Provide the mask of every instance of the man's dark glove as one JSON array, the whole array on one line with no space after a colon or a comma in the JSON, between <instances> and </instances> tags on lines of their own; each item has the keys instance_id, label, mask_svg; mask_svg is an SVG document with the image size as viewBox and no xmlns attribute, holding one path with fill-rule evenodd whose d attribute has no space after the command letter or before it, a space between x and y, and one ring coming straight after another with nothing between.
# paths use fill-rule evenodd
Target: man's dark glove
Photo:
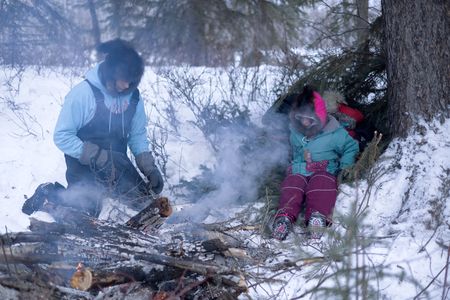
<instances>
[{"instance_id":1,"label":"man's dark glove","mask_svg":"<svg viewBox=\"0 0 450 300\"><path fill-rule=\"evenodd\" d=\"M154 193L159 194L162 190L164 185L162 176L160 172L155 164L154 158L150 152L144 152L136 156L136 163L139 169L146 177L149 181L150 188Z\"/></svg>"},{"instance_id":2,"label":"man's dark glove","mask_svg":"<svg viewBox=\"0 0 450 300\"><path fill-rule=\"evenodd\" d=\"M99 146L90 142L84 142L83 145L83 150L81 156L79 160L81 164L93 167L95 169L104 167L108 161L108 151L100 148Z\"/></svg>"}]
</instances>

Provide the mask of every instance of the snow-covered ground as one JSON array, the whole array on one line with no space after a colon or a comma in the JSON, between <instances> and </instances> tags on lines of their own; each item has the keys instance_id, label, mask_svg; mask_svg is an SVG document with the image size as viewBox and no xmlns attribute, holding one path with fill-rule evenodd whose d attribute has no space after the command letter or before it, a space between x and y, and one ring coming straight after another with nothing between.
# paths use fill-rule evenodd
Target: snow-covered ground
<instances>
[{"instance_id":1,"label":"snow-covered ground","mask_svg":"<svg viewBox=\"0 0 450 300\"><path fill-rule=\"evenodd\" d=\"M408 138L393 140L375 167L376 179L371 185L365 180L349 185L342 185L336 208L336 217L350 212L355 203L367 213L359 229L365 234L379 240L371 245L351 263L355 265L370 264L375 268L383 266L384 272L392 274L372 279L369 285L377 287L384 299L411 299L419 294L422 299L442 299L445 282L445 270L450 240L450 206L449 201L450 179L450 119L443 124L437 123L429 124L423 123L421 129L411 133ZM16 73L9 69L0 69L0 142L0 232L28 230L29 217L20 211L26 195L30 197L40 183L57 181L65 185L65 165L63 155L53 143L52 137L55 123L65 95L82 77L65 71L27 70L19 77L10 78ZM211 146L201 133L189 120L195 120L193 113L169 86L166 75L147 68L141 87L150 121L149 131L163 126L167 135L165 146L169 159L167 163L168 187L164 192L177 204L177 199L172 196L169 187L175 185L182 179L189 179L200 173L200 164L221 170L215 183L221 183L218 193L205 198L213 199L214 205L231 206L238 191L251 189L251 183L260 170L248 167L243 174L235 173L242 170L237 150L240 144L239 134L230 136L222 142L233 146L215 156ZM319 282L320 278L313 279L305 274L313 267L305 266L304 270L281 274L277 278L288 282L267 282L250 288L249 295L254 299L269 299L277 295L277 299L288 299L300 296ZM198 95L203 93L202 101L219 101L228 97L230 88L229 73L224 72L220 80L215 79L207 80L209 72L217 74L207 69L188 70L180 68L177 72L199 78L193 91ZM235 90L234 97L249 107L255 122L274 99L270 91L272 82L268 80L258 83L258 94L253 93L250 85L241 90ZM280 249L280 257L294 257L301 247L312 248L298 243L291 237L287 242L260 240L261 245ZM172 104L180 123L175 130L161 112L168 107L169 100ZM264 152L255 158L262 162ZM267 69L267 74L273 74L273 70ZM200 205L209 204L201 199ZM280 151L279 158L284 157Z\"/></svg>"},{"instance_id":2,"label":"snow-covered ground","mask_svg":"<svg viewBox=\"0 0 450 300\"><path fill-rule=\"evenodd\" d=\"M341 185L335 211L335 224L329 234L324 236L319 244L302 241L302 229L297 229L294 234L283 243L269 242L269 248L279 247L281 251L280 258L269 264L274 265L286 259L297 262L297 267L276 277L287 281L276 284L265 284L256 289L254 296L271 294L284 299L295 298L313 289L317 292L305 295L313 299L357 299L355 292L359 291L359 299L449 299L448 279L445 274L448 263L450 236L450 119L443 124L436 122L430 124L422 123L419 132L414 132L405 139L397 139L393 140L374 166L370 174L371 181L363 180L346 185ZM339 253L335 265L319 262L302 265L308 258L325 256ZM361 282L358 289L354 288L357 275L361 281L367 280L368 290L380 291L378 295L364 296ZM348 218L349 214L353 216L361 212L361 221L355 229ZM353 252L341 255L339 245L349 245ZM352 288L348 298L343 295L346 287ZM370 267L364 272L354 270L365 265ZM321 286L324 290L317 291L317 285L328 276ZM356 241L352 230L358 231ZM352 273L343 270L353 269ZM363 246L369 240L369 246Z\"/></svg>"}]
</instances>

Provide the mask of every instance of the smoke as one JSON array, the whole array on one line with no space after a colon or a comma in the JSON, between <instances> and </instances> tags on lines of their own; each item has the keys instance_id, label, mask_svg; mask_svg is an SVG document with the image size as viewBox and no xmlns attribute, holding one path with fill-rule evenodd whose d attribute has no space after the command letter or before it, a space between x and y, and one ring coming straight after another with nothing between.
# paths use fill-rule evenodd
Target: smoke
<instances>
[{"instance_id":1,"label":"smoke","mask_svg":"<svg viewBox=\"0 0 450 300\"><path fill-rule=\"evenodd\" d=\"M229 216L230 207L255 202L258 196L258 191L263 182L274 168L282 164L286 165L288 156L288 141L281 142L274 138L272 134L265 130L254 126L242 126L234 125L229 127L221 128L218 133L218 141L217 149L219 149L215 166L210 175L209 183L216 187L214 190L202 195L192 206L174 214L168 221L174 223L189 221L194 222L202 222L208 215L220 220Z\"/></svg>"},{"instance_id":2,"label":"smoke","mask_svg":"<svg viewBox=\"0 0 450 300\"><path fill-rule=\"evenodd\" d=\"M79 211L87 213L93 216L97 216L100 212L102 208L102 202L105 197L104 189L93 185L80 184L72 186L68 189L59 191L58 196L58 204L64 206L73 208Z\"/></svg>"}]
</instances>

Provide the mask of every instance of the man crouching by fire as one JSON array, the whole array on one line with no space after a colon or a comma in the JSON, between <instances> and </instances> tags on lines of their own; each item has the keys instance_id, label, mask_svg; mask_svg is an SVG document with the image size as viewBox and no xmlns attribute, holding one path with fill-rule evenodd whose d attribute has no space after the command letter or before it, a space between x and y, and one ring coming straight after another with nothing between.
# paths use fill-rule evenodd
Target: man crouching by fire
<instances>
[{"instance_id":1,"label":"man crouching by fire","mask_svg":"<svg viewBox=\"0 0 450 300\"><path fill-rule=\"evenodd\" d=\"M24 213L29 214L42 209L46 203L68 206L82 211L97 218L102 208L102 198L109 197L120 200L131 207L140 210L155 202L164 185L162 176L149 149L149 141L147 135L147 119L142 98L137 88L144 72L144 62L136 50L128 43L118 38L98 45L97 51L105 55L104 60L87 72L84 80L72 88L65 98L54 132L54 143L64 154L67 169L66 173L67 189L58 183L46 183L39 186L34 195L25 202L22 209ZM138 171L127 155L128 147L134 155Z\"/></svg>"}]
</instances>

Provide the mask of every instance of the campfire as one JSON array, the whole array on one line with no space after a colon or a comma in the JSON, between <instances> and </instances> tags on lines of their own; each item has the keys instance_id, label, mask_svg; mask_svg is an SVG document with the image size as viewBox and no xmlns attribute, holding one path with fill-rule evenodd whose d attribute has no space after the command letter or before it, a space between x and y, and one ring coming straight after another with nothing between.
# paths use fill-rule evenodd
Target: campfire
<instances>
[{"instance_id":1,"label":"campfire","mask_svg":"<svg viewBox=\"0 0 450 300\"><path fill-rule=\"evenodd\" d=\"M110 293L117 295L146 295L147 299L228 299L233 299L247 290L246 279L242 267L253 259L243 240L226 233L224 224L196 224L186 223L172 224L161 230L166 218L172 214L172 209L167 198L159 198L155 203L142 210L123 225L108 221L96 219L67 207L53 207L51 213L57 222L49 223L30 218L30 232L7 233L1 236L2 250L0 257L0 271L4 274L0 278L0 286L13 290L32 299L44 294L50 299L73 296L89 299ZM255 230L257 226L243 228L237 230Z\"/></svg>"}]
</instances>

